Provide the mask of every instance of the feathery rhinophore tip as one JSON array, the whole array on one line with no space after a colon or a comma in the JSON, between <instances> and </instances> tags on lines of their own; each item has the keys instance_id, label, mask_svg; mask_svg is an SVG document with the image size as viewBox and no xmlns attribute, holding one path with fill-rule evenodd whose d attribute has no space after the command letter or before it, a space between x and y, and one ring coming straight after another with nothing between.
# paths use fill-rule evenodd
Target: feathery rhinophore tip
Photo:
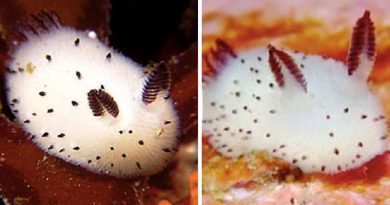
<instances>
[{"instance_id":1,"label":"feathery rhinophore tip","mask_svg":"<svg viewBox=\"0 0 390 205\"><path fill-rule=\"evenodd\" d=\"M119 109L117 104L113 98L113 97L108 94L104 90L100 89L99 90L93 89L88 92L88 97L89 105L91 109L94 116L102 116L104 113L104 109L106 109L109 114L116 118L117 117L119 113Z\"/></svg>"},{"instance_id":2,"label":"feathery rhinophore tip","mask_svg":"<svg viewBox=\"0 0 390 205\"><path fill-rule=\"evenodd\" d=\"M51 12L42 11L35 15L31 15L31 17L27 22L27 23L20 25L20 29L18 33L22 36L22 38L26 40L30 36L35 35L33 36L38 36L44 33L48 33L52 28L59 28L61 27L61 23L59 18L55 12L51 11Z\"/></svg>"},{"instance_id":3,"label":"feathery rhinophore tip","mask_svg":"<svg viewBox=\"0 0 390 205\"><path fill-rule=\"evenodd\" d=\"M160 91L164 90L168 90L170 86L170 74L169 69L164 62L162 62L157 65L149 75L144 86L142 96L142 100L145 104L149 104L155 101Z\"/></svg>"},{"instance_id":4,"label":"feathery rhinophore tip","mask_svg":"<svg viewBox=\"0 0 390 205\"><path fill-rule=\"evenodd\" d=\"M298 67L294 60L290 55L283 51L277 49L271 45L268 45L269 53L269 61L271 69L275 76L275 78L280 87L283 87L284 83L283 75L281 71L281 67L279 61L288 69L290 73L294 78L300 85L304 90L306 93L307 91L307 84L302 72L301 71Z\"/></svg>"},{"instance_id":5,"label":"feathery rhinophore tip","mask_svg":"<svg viewBox=\"0 0 390 205\"><path fill-rule=\"evenodd\" d=\"M353 31L347 58L348 74L351 75L356 71L363 62L361 61L365 60L371 63L373 62L375 55L375 36L374 31L375 29L372 20L370 19L370 15L369 11L365 11L364 15L358 19L354 28L353 27ZM365 68L360 68L363 69Z\"/></svg>"},{"instance_id":6,"label":"feathery rhinophore tip","mask_svg":"<svg viewBox=\"0 0 390 205\"><path fill-rule=\"evenodd\" d=\"M237 55L234 50L231 46L221 39L216 39L215 44L215 48L211 48L210 53L212 55L205 55L203 58L205 63L211 71L211 73L215 73L225 64L227 59L230 58L237 58Z\"/></svg>"}]
</instances>

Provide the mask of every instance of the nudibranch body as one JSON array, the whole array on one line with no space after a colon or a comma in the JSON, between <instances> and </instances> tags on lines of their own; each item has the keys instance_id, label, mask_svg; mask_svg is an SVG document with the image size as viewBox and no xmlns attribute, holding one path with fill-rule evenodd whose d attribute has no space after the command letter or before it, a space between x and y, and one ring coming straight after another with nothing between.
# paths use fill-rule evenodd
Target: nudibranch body
<instances>
[{"instance_id":1,"label":"nudibranch body","mask_svg":"<svg viewBox=\"0 0 390 205\"><path fill-rule=\"evenodd\" d=\"M161 63L150 73L145 73L142 67L134 62L95 39L90 37L85 33L60 25L54 16L42 12L35 21L36 25L30 27L24 34L27 40L20 45L12 55L8 65L9 69L7 75L7 97L11 110L30 137L41 149L50 154L73 164L78 165L97 173L103 173L118 177L131 177L154 174L164 168L176 151L178 131L178 119L172 102L169 98L168 88L170 81L169 69Z\"/></svg>"},{"instance_id":2,"label":"nudibranch body","mask_svg":"<svg viewBox=\"0 0 390 205\"><path fill-rule=\"evenodd\" d=\"M383 109L377 96L370 91L367 81L375 56L375 44L374 27L367 11L364 16L358 20L354 30L346 66L343 62L314 55L308 55L294 51L278 49L271 45L266 48L262 47L257 47L241 51L237 53L222 40L216 40L216 46L205 59L214 75L205 77L203 129L213 147L222 154L229 157L235 157L255 151L264 150L273 155L298 166L305 172L314 172L335 173L357 167L387 150L387 127Z\"/></svg>"}]
</instances>

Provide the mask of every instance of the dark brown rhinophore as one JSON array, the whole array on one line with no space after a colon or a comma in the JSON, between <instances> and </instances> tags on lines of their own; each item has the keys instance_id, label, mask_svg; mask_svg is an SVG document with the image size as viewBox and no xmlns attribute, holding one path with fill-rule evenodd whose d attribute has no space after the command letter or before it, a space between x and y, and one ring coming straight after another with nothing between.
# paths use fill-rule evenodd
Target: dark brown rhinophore
<instances>
[{"instance_id":1,"label":"dark brown rhinophore","mask_svg":"<svg viewBox=\"0 0 390 205\"><path fill-rule=\"evenodd\" d=\"M104 113L104 108L110 114L114 117L117 117L119 113L119 109L117 104L113 98L112 96L111 96L103 90L99 89L100 90L93 89L88 92L88 97L89 105L91 109L94 116L102 116Z\"/></svg>"},{"instance_id":2,"label":"dark brown rhinophore","mask_svg":"<svg viewBox=\"0 0 390 205\"><path fill-rule=\"evenodd\" d=\"M290 55L283 51L277 49L271 45L268 45L269 53L269 60L271 67L272 72L275 74L276 81L277 81L280 87L283 87L284 83L283 76L280 70L280 68L275 70L274 72L275 67L276 69L276 65L281 65L279 64L274 64L276 63L271 61L276 61L277 63L277 59L274 57L277 56L280 61L284 64L291 74L300 85L301 85L305 92L307 91L307 84L305 79L301 71L296 64L294 60Z\"/></svg>"},{"instance_id":3,"label":"dark brown rhinophore","mask_svg":"<svg viewBox=\"0 0 390 205\"><path fill-rule=\"evenodd\" d=\"M157 97L158 93L163 90L168 90L170 86L170 73L168 68L165 63L162 62L157 65L153 70L148 77L144 86L142 96L142 100L145 104L149 104L153 102Z\"/></svg>"},{"instance_id":4,"label":"dark brown rhinophore","mask_svg":"<svg viewBox=\"0 0 390 205\"><path fill-rule=\"evenodd\" d=\"M374 26L372 21L370 18L370 14L367 10L362 17L358 19L355 26L353 30L352 37L348 54L347 60L348 70L348 75L352 75L359 65L360 61L359 56L364 53L370 61L374 59L375 53L375 43Z\"/></svg>"}]
</instances>

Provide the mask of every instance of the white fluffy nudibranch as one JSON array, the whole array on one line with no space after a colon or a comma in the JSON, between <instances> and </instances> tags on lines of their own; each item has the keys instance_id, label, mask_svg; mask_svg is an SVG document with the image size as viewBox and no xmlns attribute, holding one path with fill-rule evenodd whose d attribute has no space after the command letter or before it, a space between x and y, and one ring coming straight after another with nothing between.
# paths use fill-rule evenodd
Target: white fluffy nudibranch
<instances>
[{"instance_id":1,"label":"white fluffy nudibranch","mask_svg":"<svg viewBox=\"0 0 390 205\"><path fill-rule=\"evenodd\" d=\"M29 30L24 31L25 41L16 49L8 63L8 72L6 76L7 97L9 105L17 120L35 143L43 150L49 154L97 173L103 173L118 177L125 177L146 176L159 172L165 167L176 151L179 121L172 102L169 98L168 89L170 81L169 69L162 63L155 67L150 74L145 73L143 68L139 65L95 39L90 37L85 33L60 25L58 20L55 16L43 12L34 18L35 25L29 26Z\"/></svg>"},{"instance_id":2,"label":"white fluffy nudibranch","mask_svg":"<svg viewBox=\"0 0 390 205\"><path fill-rule=\"evenodd\" d=\"M367 79L375 58L375 42L374 27L367 10L364 15L357 22L353 33L347 60L347 64L315 55L308 55L288 50L278 49L271 45L265 48L259 47L243 50L237 53L228 45L221 40L216 40L216 46L205 59L211 69L213 76L205 76L204 98L203 130L209 138L209 143L222 154L229 157L235 157L255 151L264 150L273 155L298 166L305 172L314 172L335 173L357 167L385 151L387 147L387 126L383 108L378 97L371 92L367 83Z\"/></svg>"}]
</instances>

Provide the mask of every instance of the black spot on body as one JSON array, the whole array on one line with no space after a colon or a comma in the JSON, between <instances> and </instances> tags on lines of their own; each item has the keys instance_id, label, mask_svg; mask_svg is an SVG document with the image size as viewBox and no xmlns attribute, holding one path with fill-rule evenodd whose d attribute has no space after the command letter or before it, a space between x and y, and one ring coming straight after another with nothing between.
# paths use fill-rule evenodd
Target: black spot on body
<instances>
[{"instance_id":1,"label":"black spot on body","mask_svg":"<svg viewBox=\"0 0 390 205\"><path fill-rule=\"evenodd\" d=\"M83 77L82 76L80 72L78 71L76 71L76 75L79 80Z\"/></svg>"},{"instance_id":2,"label":"black spot on body","mask_svg":"<svg viewBox=\"0 0 390 205\"><path fill-rule=\"evenodd\" d=\"M43 91L40 91L39 94L41 96L45 96L47 94Z\"/></svg>"},{"instance_id":3,"label":"black spot on body","mask_svg":"<svg viewBox=\"0 0 390 205\"><path fill-rule=\"evenodd\" d=\"M138 143L140 145L144 145L144 141L143 140L139 140Z\"/></svg>"},{"instance_id":4,"label":"black spot on body","mask_svg":"<svg viewBox=\"0 0 390 205\"><path fill-rule=\"evenodd\" d=\"M72 148L74 149L72 150L77 150L81 149L77 146Z\"/></svg>"},{"instance_id":5,"label":"black spot on body","mask_svg":"<svg viewBox=\"0 0 390 205\"><path fill-rule=\"evenodd\" d=\"M163 148L162 150L165 152L170 153L171 152L169 148Z\"/></svg>"},{"instance_id":6,"label":"black spot on body","mask_svg":"<svg viewBox=\"0 0 390 205\"><path fill-rule=\"evenodd\" d=\"M138 169L142 169L141 164L138 162L136 162L136 164L138 168Z\"/></svg>"},{"instance_id":7,"label":"black spot on body","mask_svg":"<svg viewBox=\"0 0 390 205\"><path fill-rule=\"evenodd\" d=\"M59 133L61 134L57 135L57 137L62 138L66 135L63 133Z\"/></svg>"},{"instance_id":8,"label":"black spot on body","mask_svg":"<svg viewBox=\"0 0 390 205\"><path fill-rule=\"evenodd\" d=\"M54 145L50 145L48 148L48 150L50 150L54 148Z\"/></svg>"},{"instance_id":9,"label":"black spot on body","mask_svg":"<svg viewBox=\"0 0 390 205\"><path fill-rule=\"evenodd\" d=\"M166 125L171 123L172 122L167 120L163 123Z\"/></svg>"},{"instance_id":10,"label":"black spot on body","mask_svg":"<svg viewBox=\"0 0 390 205\"><path fill-rule=\"evenodd\" d=\"M53 60L52 59L50 55L47 55L45 56L46 58L49 62Z\"/></svg>"},{"instance_id":11,"label":"black spot on body","mask_svg":"<svg viewBox=\"0 0 390 205\"><path fill-rule=\"evenodd\" d=\"M97 155L96 160L100 160L101 158L102 157L98 156Z\"/></svg>"},{"instance_id":12,"label":"black spot on body","mask_svg":"<svg viewBox=\"0 0 390 205\"><path fill-rule=\"evenodd\" d=\"M76 46L79 46L80 40L78 37L74 42L75 47Z\"/></svg>"},{"instance_id":13,"label":"black spot on body","mask_svg":"<svg viewBox=\"0 0 390 205\"><path fill-rule=\"evenodd\" d=\"M61 153L65 151L65 149L63 148L59 150L59 153Z\"/></svg>"},{"instance_id":14,"label":"black spot on body","mask_svg":"<svg viewBox=\"0 0 390 205\"><path fill-rule=\"evenodd\" d=\"M339 155L339 151L336 147L334 150L334 154Z\"/></svg>"},{"instance_id":15,"label":"black spot on body","mask_svg":"<svg viewBox=\"0 0 390 205\"><path fill-rule=\"evenodd\" d=\"M25 120L24 123L26 124L30 123L30 120Z\"/></svg>"},{"instance_id":16,"label":"black spot on body","mask_svg":"<svg viewBox=\"0 0 390 205\"><path fill-rule=\"evenodd\" d=\"M74 106L78 106L78 102L74 101L71 101L73 107Z\"/></svg>"},{"instance_id":17,"label":"black spot on body","mask_svg":"<svg viewBox=\"0 0 390 205\"><path fill-rule=\"evenodd\" d=\"M55 111L51 108L47 110L47 113L53 113Z\"/></svg>"},{"instance_id":18,"label":"black spot on body","mask_svg":"<svg viewBox=\"0 0 390 205\"><path fill-rule=\"evenodd\" d=\"M114 150L114 147L110 147L110 150Z\"/></svg>"},{"instance_id":19,"label":"black spot on body","mask_svg":"<svg viewBox=\"0 0 390 205\"><path fill-rule=\"evenodd\" d=\"M122 156L124 158L126 158L126 154L123 153Z\"/></svg>"},{"instance_id":20,"label":"black spot on body","mask_svg":"<svg viewBox=\"0 0 390 205\"><path fill-rule=\"evenodd\" d=\"M42 135L42 137L48 137L49 135L49 133L48 132L44 132Z\"/></svg>"},{"instance_id":21,"label":"black spot on body","mask_svg":"<svg viewBox=\"0 0 390 205\"><path fill-rule=\"evenodd\" d=\"M134 131L130 130L129 129L128 134L132 134L133 132Z\"/></svg>"},{"instance_id":22,"label":"black spot on body","mask_svg":"<svg viewBox=\"0 0 390 205\"><path fill-rule=\"evenodd\" d=\"M112 56L111 52L106 55L106 59L109 60L113 57Z\"/></svg>"},{"instance_id":23,"label":"black spot on body","mask_svg":"<svg viewBox=\"0 0 390 205\"><path fill-rule=\"evenodd\" d=\"M357 160L358 159L361 157L358 153L356 156Z\"/></svg>"},{"instance_id":24,"label":"black spot on body","mask_svg":"<svg viewBox=\"0 0 390 205\"><path fill-rule=\"evenodd\" d=\"M120 129L119 134L123 134L123 131L121 130Z\"/></svg>"}]
</instances>

